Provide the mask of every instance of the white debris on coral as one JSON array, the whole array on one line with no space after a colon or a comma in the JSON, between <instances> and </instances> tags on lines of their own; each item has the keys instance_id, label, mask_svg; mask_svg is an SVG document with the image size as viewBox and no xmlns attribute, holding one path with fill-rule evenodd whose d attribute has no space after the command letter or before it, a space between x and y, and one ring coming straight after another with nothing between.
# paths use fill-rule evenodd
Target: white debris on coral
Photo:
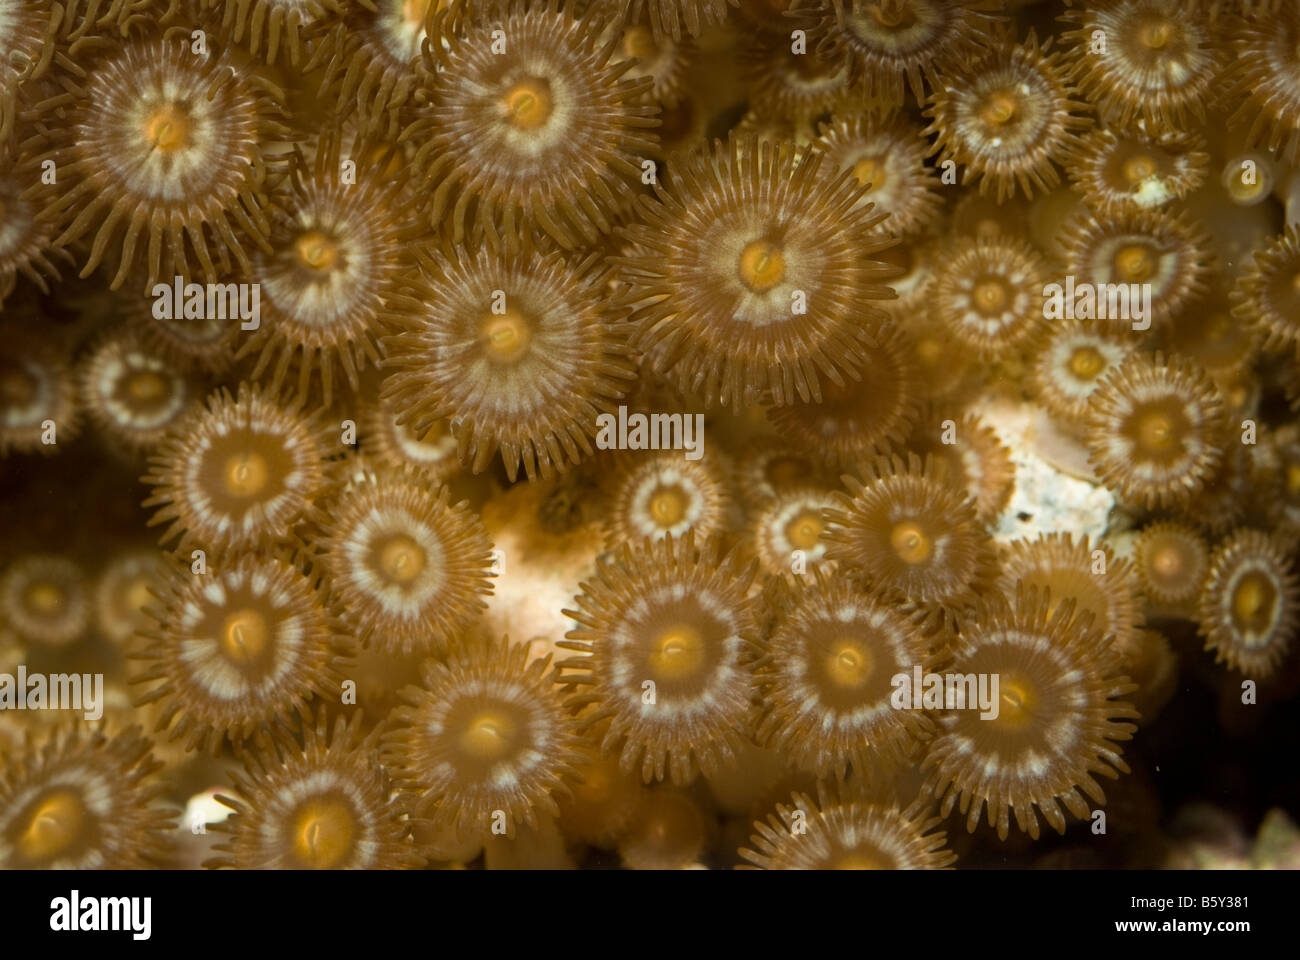
<instances>
[{"instance_id":1,"label":"white debris on coral","mask_svg":"<svg viewBox=\"0 0 1300 960\"><path fill-rule=\"evenodd\" d=\"M1153 208L1163 206L1175 197L1165 180L1158 176L1154 176L1141 181L1133 196L1133 201L1137 206L1145 208Z\"/></svg>"},{"instance_id":2,"label":"white debris on coral","mask_svg":"<svg viewBox=\"0 0 1300 960\"><path fill-rule=\"evenodd\" d=\"M231 814L233 810L216 800L218 794L229 796L235 794L231 788L211 787L189 797L182 820L183 824L195 834L205 832L207 826L224 822Z\"/></svg>"},{"instance_id":3,"label":"white debris on coral","mask_svg":"<svg viewBox=\"0 0 1300 960\"><path fill-rule=\"evenodd\" d=\"M238 796L231 787L212 786L191 796L187 802L176 831L176 841L173 854L174 866L178 869L199 869L214 853L214 845L224 836L219 832L208 828L226 821L234 811L215 799L218 794L233 797Z\"/></svg>"},{"instance_id":4,"label":"white debris on coral","mask_svg":"<svg viewBox=\"0 0 1300 960\"><path fill-rule=\"evenodd\" d=\"M1087 534L1094 541L1107 531L1115 499L1106 488L1085 477L1090 475L1085 453L1077 441L1063 434L1032 404L1003 397L984 397L974 408L1008 448L1015 471L1015 488L1009 504L993 526L994 537L1001 544L1050 532L1069 532L1076 537Z\"/></svg>"}]
</instances>

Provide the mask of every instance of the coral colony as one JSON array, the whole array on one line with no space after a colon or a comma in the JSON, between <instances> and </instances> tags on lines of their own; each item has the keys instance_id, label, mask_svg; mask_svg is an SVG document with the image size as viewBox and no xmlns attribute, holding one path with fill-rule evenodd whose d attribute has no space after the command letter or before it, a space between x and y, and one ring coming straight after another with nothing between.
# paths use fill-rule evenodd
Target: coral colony
<instances>
[{"instance_id":1,"label":"coral colony","mask_svg":"<svg viewBox=\"0 0 1300 960\"><path fill-rule=\"evenodd\" d=\"M1226 866L1259 828L1258 862L1295 862L1300 833L1258 778L1275 774L1300 690L1300 4L1258 0L0 0L0 867L65 868L893 868ZM70 886L66 922L128 928L122 917ZM1231 753L1262 757L1245 777L1220 774Z\"/></svg>"}]
</instances>

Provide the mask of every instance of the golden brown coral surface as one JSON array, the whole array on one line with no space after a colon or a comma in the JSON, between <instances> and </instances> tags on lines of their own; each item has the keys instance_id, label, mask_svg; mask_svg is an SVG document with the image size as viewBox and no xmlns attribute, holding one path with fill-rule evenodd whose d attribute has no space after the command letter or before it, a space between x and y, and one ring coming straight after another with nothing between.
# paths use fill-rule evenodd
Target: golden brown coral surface
<instances>
[{"instance_id":1,"label":"golden brown coral surface","mask_svg":"<svg viewBox=\"0 0 1300 960\"><path fill-rule=\"evenodd\" d=\"M1109 867L1175 862L1174 810L1209 797L1255 829L1300 726L1300 326L1299 15L1285 5L1165 0L634 0L138 0L68 5L0 0L0 836L0 866L314 868L523 867L920 868L1048 865L1082 846ZM1151 833L1092 831L1099 810Z\"/></svg>"}]
</instances>

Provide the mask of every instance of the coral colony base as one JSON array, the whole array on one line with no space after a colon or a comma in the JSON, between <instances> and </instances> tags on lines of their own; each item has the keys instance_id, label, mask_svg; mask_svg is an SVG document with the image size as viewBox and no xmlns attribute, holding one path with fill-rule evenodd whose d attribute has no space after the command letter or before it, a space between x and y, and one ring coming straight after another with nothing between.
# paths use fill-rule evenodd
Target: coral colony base
<instances>
[{"instance_id":1,"label":"coral colony base","mask_svg":"<svg viewBox=\"0 0 1300 960\"><path fill-rule=\"evenodd\" d=\"M1295 754L1300 708L1300 5L1269 0L261 0L0 1L0 868L901 868L1221 866L1297 862Z\"/></svg>"}]
</instances>

